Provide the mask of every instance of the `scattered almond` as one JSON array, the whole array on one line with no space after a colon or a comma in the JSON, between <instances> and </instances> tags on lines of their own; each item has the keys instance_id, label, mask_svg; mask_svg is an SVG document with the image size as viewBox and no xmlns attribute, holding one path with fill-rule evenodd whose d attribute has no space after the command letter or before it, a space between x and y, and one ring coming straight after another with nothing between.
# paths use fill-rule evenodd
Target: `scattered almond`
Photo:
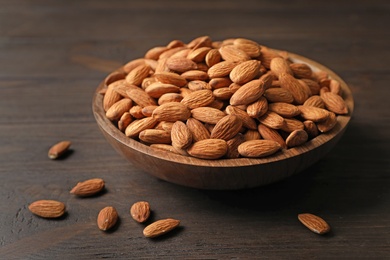
<instances>
[{"instance_id":1,"label":"scattered almond","mask_svg":"<svg viewBox=\"0 0 390 260\"><path fill-rule=\"evenodd\" d=\"M158 237L167 233L174 229L180 225L180 221L175 219L169 218L165 219L164 219L156 221L149 225L144 228L143 233L145 237L150 238Z\"/></svg>"},{"instance_id":2,"label":"scattered almond","mask_svg":"<svg viewBox=\"0 0 390 260\"><path fill-rule=\"evenodd\" d=\"M303 214L299 214L298 217L299 221L304 225L310 230L315 233L320 234L320 235L328 233L330 231L330 227L327 222L320 217L309 213L301 213Z\"/></svg>"},{"instance_id":3,"label":"scattered almond","mask_svg":"<svg viewBox=\"0 0 390 260\"><path fill-rule=\"evenodd\" d=\"M65 204L61 202L53 200L39 200L32 203L28 206L29 210L34 214L43 218L57 218L62 216L65 212Z\"/></svg>"},{"instance_id":4,"label":"scattered almond","mask_svg":"<svg viewBox=\"0 0 390 260\"><path fill-rule=\"evenodd\" d=\"M103 231L106 231L114 227L118 219L118 214L115 208L110 206L107 206L100 211L97 218L97 224L99 229Z\"/></svg>"},{"instance_id":5,"label":"scattered almond","mask_svg":"<svg viewBox=\"0 0 390 260\"><path fill-rule=\"evenodd\" d=\"M130 214L134 220L140 223L142 223L146 221L149 217L151 212L149 203L145 201L140 201L133 204L130 209Z\"/></svg>"},{"instance_id":6,"label":"scattered almond","mask_svg":"<svg viewBox=\"0 0 390 260\"><path fill-rule=\"evenodd\" d=\"M48 156L49 158L54 160L59 158L66 153L71 145L71 142L69 141L62 141L54 145L50 148L48 152Z\"/></svg>"},{"instance_id":7,"label":"scattered almond","mask_svg":"<svg viewBox=\"0 0 390 260\"><path fill-rule=\"evenodd\" d=\"M103 179L99 178L93 178L95 179L91 179L80 182L77 185L71 189L70 193L81 197L85 197L94 195L100 192L104 189L105 183Z\"/></svg>"}]
</instances>

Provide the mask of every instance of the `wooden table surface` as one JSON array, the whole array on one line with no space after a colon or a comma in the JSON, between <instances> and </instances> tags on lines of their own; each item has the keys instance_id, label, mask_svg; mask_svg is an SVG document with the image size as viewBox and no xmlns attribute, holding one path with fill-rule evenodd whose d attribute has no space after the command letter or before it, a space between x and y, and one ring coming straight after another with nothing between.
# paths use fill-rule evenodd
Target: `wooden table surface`
<instances>
[{"instance_id":1,"label":"wooden table surface","mask_svg":"<svg viewBox=\"0 0 390 260\"><path fill-rule=\"evenodd\" d=\"M0 0L0 259L96 259L105 258L122 259L153 258L188 259L264 258L275 259L385 259L390 257L390 169L389 165L390 73L390 7L387 1L252 1L177 1L98 1ZM354 95L355 109L351 122L343 138L325 158L300 174L270 186L238 191L209 191L186 188L158 180L135 168L112 149L98 129L91 110L92 95L101 80L111 71L130 60L141 57L150 47L166 44L173 39L188 40L207 34L215 41L233 37L245 37L265 45L303 55L332 69L348 83ZM130 204L139 200L149 201L153 210L152 220L170 217L181 220L180 229L153 241L142 236L143 225L132 220L129 214ZM67 214L59 220L47 220L32 215L27 208L30 203L41 198L63 201L67 207ZM100 196L82 199L70 195L69 190L79 181L97 177L106 180L106 192ZM332 227L331 233L322 237L309 231L297 219L297 213L308 212L324 217ZM99 210L108 205L116 207L121 221L113 232L104 233L97 228L96 219ZM62 160L54 161L47 158L48 148L59 140L72 140L72 153Z\"/></svg>"}]
</instances>

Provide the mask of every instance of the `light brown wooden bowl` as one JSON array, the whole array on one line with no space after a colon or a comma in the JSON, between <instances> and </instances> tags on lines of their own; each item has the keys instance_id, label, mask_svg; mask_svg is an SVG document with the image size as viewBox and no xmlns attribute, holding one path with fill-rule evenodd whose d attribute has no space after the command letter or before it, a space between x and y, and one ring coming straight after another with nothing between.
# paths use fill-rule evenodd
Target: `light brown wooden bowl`
<instances>
[{"instance_id":1,"label":"light brown wooden bowl","mask_svg":"<svg viewBox=\"0 0 390 260\"><path fill-rule=\"evenodd\" d=\"M256 159L247 158L209 160L200 159L178 155L173 153L158 151L153 149L148 146L127 137L120 131L106 117L102 105L103 96L98 93L104 86L104 81L98 87L93 97L93 112L98 125L102 133L115 150L138 168L156 177L169 182L189 187L204 189L229 190L250 188L269 184L283 179L302 171L315 163L323 157L333 148L343 135L350 120L354 105L351 91L345 82L331 70L322 65L307 58L294 54L289 53L291 59L295 62L302 62L311 66L313 70L322 70L327 72L331 78L338 80L342 86L343 95L349 110L349 114L345 116L338 116L338 124L329 132L322 134L299 147L287 149L269 157Z\"/></svg>"}]
</instances>

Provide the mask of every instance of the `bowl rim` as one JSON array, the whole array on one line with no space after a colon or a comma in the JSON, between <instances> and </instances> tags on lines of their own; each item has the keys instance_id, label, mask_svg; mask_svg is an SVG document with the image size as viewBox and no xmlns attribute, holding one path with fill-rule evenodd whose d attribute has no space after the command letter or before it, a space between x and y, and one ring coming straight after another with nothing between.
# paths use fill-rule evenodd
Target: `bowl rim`
<instances>
[{"instance_id":1,"label":"bowl rim","mask_svg":"<svg viewBox=\"0 0 390 260\"><path fill-rule=\"evenodd\" d=\"M327 72L330 78L339 81L342 91L342 95L348 108L348 115L337 115L338 122L334 128L328 132L319 135L300 146L282 150L270 156L261 158L226 158L210 160L197 158L173 153L151 148L151 147L136 140L128 137L115 126L105 115L103 107L103 96L100 92L107 87L104 80L100 83L93 95L92 106L93 113L99 127L117 141L131 149L135 150L143 154L174 163L193 166L216 167L239 167L273 163L295 157L313 150L319 147L334 138L346 128L352 116L354 108L354 100L351 90L344 80L333 71L327 67L317 62L303 56L294 53L288 52L288 58L295 62L305 63L310 66L313 71L323 71ZM122 67L111 73L118 72L124 72ZM274 49L275 51L280 52L279 50Z\"/></svg>"}]
</instances>

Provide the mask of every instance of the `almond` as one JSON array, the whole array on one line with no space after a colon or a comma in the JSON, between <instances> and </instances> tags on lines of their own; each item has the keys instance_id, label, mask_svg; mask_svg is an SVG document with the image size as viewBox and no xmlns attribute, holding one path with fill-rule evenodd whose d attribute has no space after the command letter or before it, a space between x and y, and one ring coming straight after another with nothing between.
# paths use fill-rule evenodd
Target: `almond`
<instances>
[{"instance_id":1,"label":"almond","mask_svg":"<svg viewBox=\"0 0 390 260\"><path fill-rule=\"evenodd\" d=\"M304 126L304 129L308 134L311 138L313 138L317 136L318 136L319 132L319 131L316 125L313 121L309 120L307 120L303 122Z\"/></svg>"},{"instance_id":2,"label":"almond","mask_svg":"<svg viewBox=\"0 0 390 260\"><path fill-rule=\"evenodd\" d=\"M297 130L304 129L304 125L300 120L293 118L284 118L285 123L281 128L281 130L285 132L290 133L295 130Z\"/></svg>"},{"instance_id":3,"label":"almond","mask_svg":"<svg viewBox=\"0 0 390 260\"><path fill-rule=\"evenodd\" d=\"M154 76L157 80L163 83L171 84L181 87L187 84L187 80L183 77L175 73L169 72L162 72L158 73L155 73Z\"/></svg>"},{"instance_id":4,"label":"almond","mask_svg":"<svg viewBox=\"0 0 390 260\"><path fill-rule=\"evenodd\" d=\"M310 79L312 76L313 72L311 68L307 64L301 63L292 63L290 64L289 65L291 70L296 78L305 78Z\"/></svg>"},{"instance_id":5,"label":"almond","mask_svg":"<svg viewBox=\"0 0 390 260\"><path fill-rule=\"evenodd\" d=\"M225 45L221 47L220 46L219 51L223 60L227 61L240 62L248 60L250 60L250 56L247 53L240 49L232 45Z\"/></svg>"},{"instance_id":6,"label":"almond","mask_svg":"<svg viewBox=\"0 0 390 260\"><path fill-rule=\"evenodd\" d=\"M180 121L176 121L172 126L171 132L172 146L176 148L183 149L188 147L192 142L192 135L189 129L184 122Z\"/></svg>"},{"instance_id":7,"label":"almond","mask_svg":"<svg viewBox=\"0 0 390 260\"><path fill-rule=\"evenodd\" d=\"M284 118L274 112L270 111L267 111L264 115L259 118L258 117L259 122L271 128L276 129L281 129L285 123L284 120Z\"/></svg>"},{"instance_id":8,"label":"almond","mask_svg":"<svg viewBox=\"0 0 390 260\"><path fill-rule=\"evenodd\" d=\"M197 67L196 63L190 59L179 57L170 57L166 62L166 66L171 70L177 72L182 73L187 71L196 69Z\"/></svg>"},{"instance_id":9,"label":"almond","mask_svg":"<svg viewBox=\"0 0 390 260\"><path fill-rule=\"evenodd\" d=\"M61 202L53 200L39 200L30 204L28 208L34 214L43 218L57 218L62 216L65 212L65 204Z\"/></svg>"},{"instance_id":10,"label":"almond","mask_svg":"<svg viewBox=\"0 0 390 260\"><path fill-rule=\"evenodd\" d=\"M175 219L169 218L168 219L164 219L156 221L146 227L143 231L144 236L148 238L152 238L160 236L166 234L180 225L180 221Z\"/></svg>"},{"instance_id":11,"label":"almond","mask_svg":"<svg viewBox=\"0 0 390 260\"><path fill-rule=\"evenodd\" d=\"M188 107L190 109L194 109L194 108L206 106L212 103L215 99L211 90L206 89L202 89L202 90L195 91L184 97L181 101L181 103Z\"/></svg>"},{"instance_id":12,"label":"almond","mask_svg":"<svg viewBox=\"0 0 390 260\"><path fill-rule=\"evenodd\" d=\"M245 141L245 136L239 133L234 137L226 142L228 147L226 155L227 158L238 158L240 155L238 151L238 146Z\"/></svg>"},{"instance_id":13,"label":"almond","mask_svg":"<svg viewBox=\"0 0 390 260\"><path fill-rule=\"evenodd\" d=\"M275 141L269 140L249 140L251 141L246 141L239 145L238 148L238 152L239 152L241 156L245 157L256 158L265 157L275 153L281 149L281 148L280 144Z\"/></svg>"},{"instance_id":14,"label":"almond","mask_svg":"<svg viewBox=\"0 0 390 260\"><path fill-rule=\"evenodd\" d=\"M222 157L226 154L228 147L226 141L222 139L203 139L205 140L198 141L192 144L187 150L187 151L191 156L202 159L218 159Z\"/></svg>"},{"instance_id":15,"label":"almond","mask_svg":"<svg viewBox=\"0 0 390 260\"><path fill-rule=\"evenodd\" d=\"M201 47L193 50L189 52L187 58L197 63L204 61L206 56L212 48L205 46L205 47Z\"/></svg>"},{"instance_id":16,"label":"almond","mask_svg":"<svg viewBox=\"0 0 390 260\"><path fill-rule=\"evenodd\" d=\"M181 103L177 102L169 102L163 104L156 108L153 112L152 117L158 120L159 121L168 121L172 122L179 121L184 121L188 119L191 115L191 111L187 108L187 106Z\"/></svg>"},{"instance_id":17,"label":"almond","mask_svg":"<svg viewBox=\"0 0 390 260\"><path fill-rule=\"evenodd\" d=\"M302 105L307 106L312 106L321 108L325 108L325 104L323 100L320 96L316 95L314 95L310 97L304 102L304 104Z\"/></svg>"},{"instance_id":18,"label":"almond","mask_svg":"<svg viewBox=\"0 0 390 260\"><path fill-rule=\"evenodd\" d=\"M303 214L298 214L298 218L300 222L313 232L321 235L324 234L328 233L330 231L330 227L328 223L325 220L318 216L308 213L301 213Z\"/></svg>"},{"instance_id":19,"label":"almond","mask_svg":"<svg viewBox=\"0 0 390 260\"><path fill-rule=\"evenodd\" d=\"M308 93L304 88L299 82L298 80L291 75L286 73L282 73L279 75L279 79L281 87L290 91L294 99L294 102L298 104L303 104L309 97Z\"/></svg>"},{"instance_id":20,"label":"almond","mask_svg":"<svg viewBox=\"0 0 390 260\"><path fill-rule=\"evenodd\" d=\"M232 96L230 100L230 104L233 105L247 105L259 99L263 94L265 90L264 83L264 81L260 80L252 80L247 83L238 89Z\"/></svg>"},{"instance_id":21,"label":"almond","mask_svg":"<svg viewBox=\"0 0 390 260\"><path fill-rule=\"evenodd\" d=\"M246 54L252 58L256 58L260 56L261 52L261 48L259 44L251 40L242 38L238 38L233 41L233 45L239 49L240 49L246 53Z\"/></svg>"},{"instance_id":22,"label":"almond","mask_svg":"<svg viewBox=\"0 0 390 260\"><path fill-rule=\"evenodd\" d=\"M181 77L185 78L188 81L196 80L200 80L205 81L209 79L207 72L200 70L189 70L181 74Z\"/></svg>"},{"instance_id":23,"label":"almond","mask_svg":"<svg viewBox=\"0 0 390 260\"><path fill-rule=\"evenodd\" d=\"M214 78L209 81L209 86L210 84L211 89L217 89L221 88L228 87L231 85L232 81L227 77L223 77L219 78Z\"/></svg>"},{"instance_id":24,"label":"almond","mask_svg":"<svg viewBox=\"0 0 390 260\"><path fill-rule=\"evenodd\" d=\"M204 125L203 123L198 120L194 118L189 118L188 120L187 118L186 124L190 132L191 132L193 141L196 142L202 140L211 138L210 137L210 133Z\"/></svg>"},{"instance_id":25,"label":"almond","mask_svg":"<svg viewBox=\"0 0 390 260\"><path fill-rule=\"evenodd\" d=\"M264 97L270 102L278 102L293 103L294 99L294 98L292 94L289 90L282 88L268 88L270 89L266 89L264 93Z\"/></svg>"},{"instance_id":26,"label":"almond","mask_svg":"<svg viewBox=\"0 0 390 260\"><path fill-rule=\"evenodd\" d=\"M216 49L212 49L206 54L205 58L205 61L208 66L211 67L216 64L220 62L222 58L218 50Z\"/></svg>"},{"instance_id":27,"label":"almond","mask_svg":"<svg viewBox=\"0 0 390 260\"><path fill-rule=\"evenodd\" d=\"M118 92L114 91L115 83L113 83L108 86L103 98L103 107L104 111L107 111L111 106L122 98L122 97Z\"/></svg>"},{"instance_id":28,"label":"almond","mask_svg":"<svg viewBox=\"0 0 390 260\"><path fill-rule=\"evenodd\" d=\"M252 118L256 118L260 117L265 114L268 110L268 103L267 99L263 96L256 101L248 105L246 109L247 114Z\"/></svg>"},{"instance_id":29,"label":"almond","mask_svg":"<svg viewBox=\"0 0 390 260\"><path fill-rule=\"evenodd\" d=\"M208 107L199 107L191 110L191 113L192 117L202 122L211 124L215 124L226 115L224 112L216 108Z\"/></svg>"},{"instance_id":30,"label":"almond","mask_svg":"<svg viewBox=\"0 0 390 260\"><path fill-rule=\"evenodd\" d=\"M164 46L157 46L152 48L147 51L144 57L145 59L149 59L158 60L161 54L169 49L168 47Z\"/></svg>"},{"instance_id":31,"label":"almond","mask_svg":"<svg viewBox=\"0 0 390 260\"><path fill-rule=\"evenodd\" d=\"M305 78L303 79L298 80L302 82L303 82L308 86L310 90L312 95L318 95L320 91L320 85L315 81L311 79L307 79Z\"/></svg>"},{"instance_id":32,"label":"almond","mask_svg":"<svg viewBox=\"0 0 390 260\"><path fill-rule=\"evenodd\" d=\"M143 80L147 77L148 77L151 69L149 65L144 64L138 66L129 72L129 73L126 77L126 82L133 85L140 86Z\"/></svg>"},{"instance_id":33,"label":"almond","mask_svg":"<svg viewBox=\"0 0 390 260\"><path fill-rule=\"evenodd\" d=\"M140 105L135 105L130 108L129 112L132 117L136 119L141 119L145 117L144 113L141 111L143 111L143 107L139 106Z\"/></svg>"},{"instance_id":34,"label":"almond","mask_svg":"<svg viewBox=\"0 0 390 260\"><path fill-rule=\"evenodd\" d=\"M85 180L85 181L77 183L77 185L71 189L70 193L81 197L85 197L94 195L100 192L104 189L105 183L103 179L99 178L95 178L93 179Z\"/></svg>"},{"instance_id":35,"label":"almond","mask_svg":"<svg viewBox=\"0 0 390 260\"><path fill-rule=\"evenodd\" d=\"M238 116L234 115L226 115L226 116L219 120L213 129L211 133L210 138L215 139L222 139L226 141L227 141L237 135L241 129L242 125L242 122Z\"/></svg>"},{"instance_id":36,"label":"almond","mask_svg":"<svg viewBox=\"0 0 390 260\"><path fill-rule=\"evenodd\" d=\"M133 120L133 118L129 112L125 112L121 117L118 122L118 129L122 132L124 132L127 127Z\"/></svg>"},{"instance_id":37,"label":"almond","mask_svg":"<svg viewBox=\"0 0 390 260\"><path fill-rule=\"evenodd\" d=\"M294 117L300 114L300 110L295 106L291 104L283 102L276 102L274 103L270 103L268 106L269 111L272 111L282 116L283 117L287 117L289 118Z\"/></svg>"},{"instance_id":38,"label":"almond","mask_svg":"<svg viewBox=\"0 0 390 260\"><path fill-rule=\"evenodd\" d=\"M114 227L117 222L118 218L118 214L115 208L110 206L103 208L99 213L97 219L97 224L99 229L103 231L106 231Z\"/></svg>"},{"instance_id":39,"label":"almond","mask_svg":"<svg viewBox=\"0 0 390 260\"><path fill-rule=\"evenodd\" d=\"M243 126L249 129L255 130L257 127L256 121L247 114L247 112L234 106L229 105L229 106L226 107L226 113L230 115L234 115L238 117L242 123Z\"/></svg>"},{"instance_id":40,"label":"almond","mask_svg":"<svg viewBox=\"0 0 390 260\"><path fill-rule=\"evenodd\" d=\"M188 156L188 154L186 150L176 148L171 145L165 144L151 144L150 147L154 149L166 152L172 152L172 153L184 156Z\"/></svg>"},{"instance_id":41,"label":"almond","mask_svg":"<svg viewBox=\"0 0 390 260\"><path fill-rule=\"evenodd\" d=\"M345 102L342 98L342 97L334 93L330 92L325 92L321 94L321 97L323 100L327 109L337 114L343 114L341 115L348 114L348 109Z\"/></svg>"},{"instance_id":42,"label":"almond","mask_svg":"<svg viewBox=\"0 0 390 260\"><path fill-rule=\"evenodd\" d=\"M145 129L139 133L139 139L144 142L147 143L152 144L156 143L163 144L170 144L171 142L171 134L168 132L164 130L152 129Z\"/></svg>"},{"instance_id":43,"label":"almond","mask_svg":"<svg viewBox=\"0 0 390 260\"><path fill-rule=\"evenodd\" d=\"M260 62L256 60L249 60L241 63L234 67L230 73L229 76L232 81L233 82L241 85L246 83L253 79L258 75L260 67Z\"/></svg>"},{"instance_id":44,"label":"almond","mask_svg":"<svg viewBox=\"0 0 390 260\"><path fill-rule=\"evenodd\" d=\"M150 129L154 127L156 125L157 121L155 118L151 117L145 117L147 118L138 119L131 122L125 130L125 135L129 137L134 138L138 137L139 133L146 129Z\"/></svg>"},{"instance_id":45,"label":"almond","mask_svg":"<svg viewBox=\"0 0 390 260\"><path fill-rule=\"evenodd\" d=\"M296 130L292 131L286 139L286 143L289 148L294 147L301 145L307 141L308 140L308 136L307 132L302 129L298 129L300 130Z\"/></svg>"},{"instance_id":46,"label":"almond","mask_svg":"<svg viewBox=\"0 0 390 260\"><path fill-rule=\"evenodd\" d=\"M58 159L62 156L68 151L70 146L71 146L71 142L69 141L62 141L57 143L50 148L48 152L48 157L53 160Z\"/></svg>"},{"instance_id":47,"label":"almond","mask_svg":"<svg viewBox=\"0 0 390 260\"><path fill-rule=\"evenodd\" d=\"M280 57L276 57L272 59L270 63L270 70L279 78L282 73L287 74L293 75L293 73L288 63L284 58Z\"/></svg>"},{"instance_id":48,"label":"almond","mask_svg":"<svg viewBox=\"0 0 390 260\"><path fill-rule=\"evenodd\" d=\"M171 84L163 83L159 82L155 82L146 87L145 91L150 97L155 98L160 98L163 94L170 93L177 93L181 90L180 89L178 86Z\"/></svg>"},{"instance_id":49,"label":"almond","mask_svg":"<svg viewBox=\"0 0 390 260\"><path fill-rule=\"evenodd\" d=\"M166 103L175 102L180 102L183 98L183 92L181 90L186 88L181 88L180 92L182 93L178 94L180 93L166 93L161 96L158 100L158 105L161 105Z\"/></svg>"},{"instance_id":50,"label":"almond","mask_svg":"<svg viewBox=\"0 0 390 260\"><path fill-rule=\"evenodd\" d=\"M261 136L258 130L254 130L248 129L244 134L245 141L254 140L256 140L261 139Z\"/></svg>"},{"instance_id":51,"label":"almond","mask_svg":"<svg viewBox=\"0 0 390 260\"><path fill-rule=\"evenodd\" d=\"M115 103L107 110L106 115L107 118L112 121L117 120L126 112L129 111L132 106L132 100L128 98L124 98Z\"/></svg>"},{"instance_id":52,"label":"almond","mask_svg":"<svg viewBox=\"0 0 390 260\"><path fill-rule=\"evenodd\" d=\"M265 46L261 46L261 51L260 49L261 54L258 58L264 66L268 69L270 68L270 64L273 58L277 57L281 57L277 52Z\"/></svg>"},{"instance_id":53,"label":"almond","mask_svg":"<svg viewBox=\"0 0 390 260\"><path fill-rule=\"evenodd\" d=\"M328 118L329 114L329 111L326 110L321 108L310 106L306 106L300 105L302 106L298 106L298 108L301 112L301 117L302 117L306 120L310 120L314 122L317 122L322 121Z\"/></svg>"},{"instance_id":54,"label":"almond","mask_svg":"<svg viewBox=\"0 0 390 260\"><path fill-rule=\"evenodd\" d=\"M263 139L267 140L271 140L276 142L279 143L282 148L287 149L287 146L285 141L278 131L267 126L262 124L259 124L258 128L258 132L259 132Z\"/></svg>"},{"instance_id":55,"label":"almond","mask_svg":"<svg viewBox=\"0 0 390 260\"><path fill-rule=\"evenodd\" d=\"M230 74L230 73L233 69L238 63L239 62L229 61L223 61L218 63L217 63L209 68L207 72L209 76L210 79L224 77Z\"/></svg>"},{"instance_id":56,"label":"almond","mask_svg":"<svg viewBox=\"0 0 390 260\"><path fill-rule=\"evenodd\" d=\"M138 201L131 206L130 210L130 214L134 220L140 223L142 223L146 221L149 217L151 212L149 203L145 201Z\"/></svg>"},{"instance_id":57,"label":"almond","mask_svg":"<svg viewBox=\"0 0 390 260\"><path fill-rule=\"evenodd\" d=\"M104 79L104 83L106 87L112 83L117 81L125 79L125 78L127 74L123 71L115 71L111 73Z\"/></svg>"},{"instance_id":58,"label":"almond","mask_svg":"<svg viewBox=\"0 0 390 260\"><path fill-rule=\"evenodd\" d=\"M337 123L337 117L335 113L331 112L329 112L329 115L327 119L323 121L317 123L317 127L320 132L324 133L329 131L334 128Z\"/></svg>"},{"instance_id":59,"label":"almond","mask_svg":"<svg viewBox=\"0 0 390 260\"><path fill-rule=\"evenodd\" d=\"M140 88L131 88L127 90L126 93L131 100L132 100L138 105L142 107L153 105L157 105L157 102L145 92L146 91Z\"/></svg>"}]
</instances>

